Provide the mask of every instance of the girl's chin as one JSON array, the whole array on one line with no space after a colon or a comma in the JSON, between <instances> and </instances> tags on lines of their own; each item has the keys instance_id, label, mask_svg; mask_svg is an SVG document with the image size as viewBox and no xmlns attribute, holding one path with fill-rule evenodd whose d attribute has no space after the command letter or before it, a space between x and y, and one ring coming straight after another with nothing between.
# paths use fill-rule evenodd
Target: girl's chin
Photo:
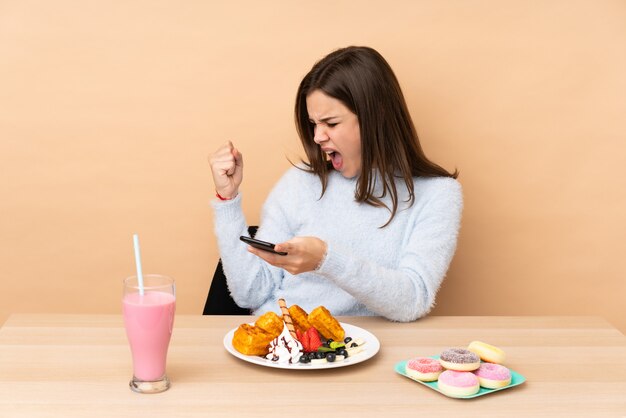
<instances>
[{"instance_id":1,"label":"girl's chin","mask_svg":"<svg viewBox=\"0 0 626 418\"><path fill-rule=\"evenodd\" d=\"M353 170L345 168L341 170L337 170L344 178L351 179L357 177L360 173L359 171L352 169Z\"/></svg>"}]
</instances>

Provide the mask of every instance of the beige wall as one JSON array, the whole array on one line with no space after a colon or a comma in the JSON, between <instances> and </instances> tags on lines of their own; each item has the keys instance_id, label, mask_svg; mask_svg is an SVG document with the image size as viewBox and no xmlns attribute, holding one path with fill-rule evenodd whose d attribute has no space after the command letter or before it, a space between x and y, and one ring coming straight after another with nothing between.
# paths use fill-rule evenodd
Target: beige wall
<instances>
[{"instance_id":1,"label":"beige wall","mask_svg":"<svg viewBox=\"0 0 626 418\"><path fill-rule=\"evenodd\" d=\"M244 206L250 224L258 222L259 208L274 182L301 151L293 128L292 108L297 83L315 61L337 47L353 44L374 46L388 59L400 79L428 156L450 169L460 168L466 203L458 251L433 313L444 315L600 314L626 332L626 258L623 240L626 235L626 117L626 1L355 1L279 2L136 1L0 0L0 299L0 323L12 312L120 312L121 279L133 273L132 233L140 233L145 271L169 274L178 280L180 313L200 313L218 255L212 229L212 215L207 203L213 194L206 156L227 138L235 141L245 155Z\"/></svg>"}]
</instances>

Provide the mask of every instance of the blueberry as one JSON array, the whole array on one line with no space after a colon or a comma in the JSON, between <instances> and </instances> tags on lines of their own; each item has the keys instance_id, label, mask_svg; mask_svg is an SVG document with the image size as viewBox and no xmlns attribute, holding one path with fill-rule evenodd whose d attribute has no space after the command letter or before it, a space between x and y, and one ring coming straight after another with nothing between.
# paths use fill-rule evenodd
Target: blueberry
<instances>
[{"instance_id":1,"label":"blueberry","mask_svg":"<svg viewBox=\"0 0 626 418\"><path fill-rule=\"evenodd\" d=\"M334 340L333 339L329 339L326 341L328 344L329 346Z\"/></svg>"},{"instance_id":2,"label":"blueberry","mask_svg":"<svg viewBox=\"0 0 626 418\"><path fill-rule=\"evenodd\" d=\"M321 352L316 352L315 355L315 359L323 359L325 357L325 353Z\"/></svg>"},{"instance_id":3,"label":"blueberry","mask_svg":"<svg viewBox=\"0 0 626 418\"><path fill-rule=\"evenodd\" d=\"M350 346L352 349L352 347L356 347L359 345L357 343L353 342L352 343Z\"/></svg>"},{"instance_id":4,"label":"blueberry","mask_svg":"<svg viewBox=\"0 0 626 418\"><path fill-rule=\"evenodd\" d=\"M306 355L307 356L309 360L311 360L316 358L316 352L311 352Z\"/></svg>"},{"instance_id":5,"label":"blueberry","mask_svg":"<svg viewBox=\"0 0 626 418\"><path fill-rule=\"evenodd\" d=\"M342 348L337 351L337 355L341 356L345 356L343 357L346 358L348 357L348 353L346 349Z\"/></svg>"},{"instance_id":6,"label":"blueberry","mask_svg":"<svg viewBox=\"0 0 626 418\"><path fill-rule=\"evenodd\" d=\"M344 343L348 344L351 340L352 342L352 338L351 337L347 337L344 339Z\"/></svg>"},{"instance_id":7,"label":"blueberry","mask_svg":"<svg viewBox=\"0 0 626 418\"><path fill-rule=\"evenodd\" d=\"M330 352L326 354L326 360L329 362L334 362L336 359L336 354L331 352Z\"/></svg>"},{"instance_id":8,"label":"blueberry","mask_svg":"<svg viewBox=\"0 0 626 418\"><path fill-rule=\"evenodd\" d=\"M310 358L308 356L304 355L300 357L299 362L305 364L310 362Z\"/></svg>"}]
</instances>

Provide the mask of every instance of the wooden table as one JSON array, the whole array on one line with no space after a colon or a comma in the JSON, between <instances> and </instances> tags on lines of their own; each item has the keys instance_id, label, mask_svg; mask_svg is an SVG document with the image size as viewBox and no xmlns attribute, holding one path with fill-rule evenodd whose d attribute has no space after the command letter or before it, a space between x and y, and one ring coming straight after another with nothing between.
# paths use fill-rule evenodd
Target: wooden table
<instances>
[{"instance_id":1,"label":"wooden table","mask_svg":"<svg viewBox=\"0 0 626 418\"><path fill-rule=\"evenodd\" d=\"M393 323L380 318L348 317L339 320L370 330L381 341L381 350L374 358L354 366L325 370L299 371L273 369L247 363L232 356L223 347L223 336L231 329L252 318L220 316L207 317L178 315L168 357L168 374L172 381L171 390L160 394L142 395L131 392L128 387L132 362L120 315L12 315L0 330L0 417L216 417L266 416L279 417L318 417L448 416L582 416L587 417L626 416L626 337L604 320L597 317L428 317L413 323ZM451 399L395 373L393 368L396 363L414 356L438 354L445 347L465 345L476 339L498 345L508 353L507 365L528 379L520 386L470 400Z\"/></svg>"}]
</instances>

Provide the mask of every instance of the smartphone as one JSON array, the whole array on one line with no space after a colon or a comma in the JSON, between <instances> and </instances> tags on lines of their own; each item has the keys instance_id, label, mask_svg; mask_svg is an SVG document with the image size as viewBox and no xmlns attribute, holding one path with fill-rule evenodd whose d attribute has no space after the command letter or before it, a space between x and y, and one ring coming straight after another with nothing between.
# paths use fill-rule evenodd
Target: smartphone
<instances>
[{"instance_id":1,"label":"smartphone","mask_svg":"<svg viewBox=\"0 0 626 418\"><path fill-rule=\"evenodd\" d=\"M259 240L245 236L240 236L240 240L255 248L273 253L280 255L287 255L287 252L279 252L274 250L275 244Z\"/></svg>"}]
</instances>

